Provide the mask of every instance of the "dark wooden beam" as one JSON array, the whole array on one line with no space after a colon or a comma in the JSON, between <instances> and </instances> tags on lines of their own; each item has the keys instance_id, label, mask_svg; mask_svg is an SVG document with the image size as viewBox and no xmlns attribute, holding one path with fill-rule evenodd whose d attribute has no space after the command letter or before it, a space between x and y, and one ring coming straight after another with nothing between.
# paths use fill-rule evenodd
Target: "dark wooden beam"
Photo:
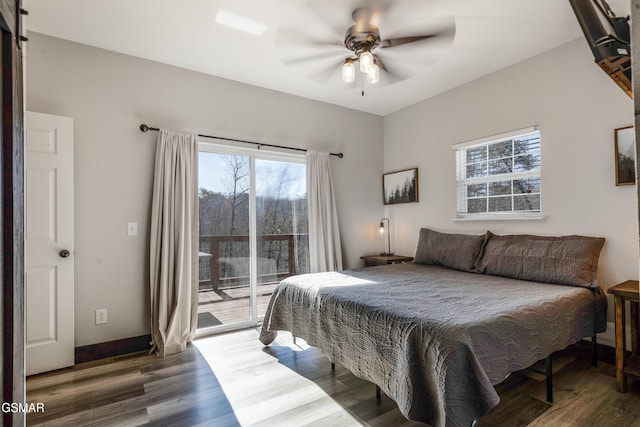
<instances>
[{"instance_id":1,"label":"dark wooden beam","mask_svg":"<svg viewBox=\"0 0 640 427\"><path fill-rule=\"evenodd\" d=\"M3 228L1 240L2 250L2 262L0 268L2 288L1 314L2 322L2 351L1 374L3 381L3 402L24 403L25 386L24 373L24 226L24 186L23 171L24 159L23 136L23 115L22 52L20 45L20 22L21 0L0 0L0 36L2 69L1 94L1 136L0 165L2 210L0 214ZM21 426L25 425L24 412L3 412L0 416L2 425Z\"/></svg>"}]
</instances>

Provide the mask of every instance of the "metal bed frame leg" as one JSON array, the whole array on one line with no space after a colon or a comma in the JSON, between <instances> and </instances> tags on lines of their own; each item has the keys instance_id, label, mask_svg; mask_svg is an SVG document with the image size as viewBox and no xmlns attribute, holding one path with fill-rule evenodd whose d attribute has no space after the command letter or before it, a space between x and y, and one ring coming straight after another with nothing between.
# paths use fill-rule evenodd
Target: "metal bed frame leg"
<instances>
[{"instance_id":1,"label":"metal bed frame leg","mask_svg":"<svg viewBox=\"0 0 640 427\"><path fill-rule=\"evenodd\" d=\"M381 390L379 386L377 384L376 387L376 398L377 400L381 400ZM335 371L335 364L333 361L331 364L331 370L334 371Z\"/></svg>"},{"instance_id":2,"label":"metal bed frame leg","mask_svg":"<svg viewBox=\"0 0 640 427\"><path fill-rule=\"evenodd\" d=\"M546 388L547 401L550 403L553 403L553 382L552 378L553 374L552 367L552 356L550 353L545 359ZM591 364L594 368L598 366L597 343L597 336L595 332L591 338Z\"/></svg>"},{"instance_id":3,"label":"metal bed frame leg","mask_svg":"<svg viewBox=\"0 0 640 427\"><path fill-rule=\"evenodd\" d=\"M553 374L552 369L552 355L548 355L545 359L546 386L546 390L547 400L549 403L553 403L553 397L552 376Z\"/></svg>"}]
</instances>

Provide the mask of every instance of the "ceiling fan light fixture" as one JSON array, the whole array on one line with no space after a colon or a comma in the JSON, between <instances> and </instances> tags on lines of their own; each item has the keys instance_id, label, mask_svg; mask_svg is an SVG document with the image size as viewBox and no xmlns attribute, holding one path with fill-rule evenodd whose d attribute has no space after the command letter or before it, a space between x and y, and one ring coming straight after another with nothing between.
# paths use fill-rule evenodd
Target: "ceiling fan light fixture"
<instances>
[{"instance_id":1,"label":"ceiling fan light fixture","mask_svg":"<svg viewBox=\"0 0 640 427\"><path fill-rule=\"evenodd\" d=\"M364 51L360 53L359 57L360 67L360 71L363 73L368 73L370 69L374 64L374 59L372 53L369 51Z\"/></svg>"},{"instance_id":2,"label":"ceiling fan light fixture","mask_svg":"<svg viewBox=\"0 0 640 427\"><path fill-rule=\"evenodd\" d=\"M346 83L350 83L354 81L355 77L355 66L352 59L348 58L347 58L344 63L342 69L342 81Z\"/></svg>"},{"instance_id":3,"label":"ceiling fan light fixture","mask_svg":"<svg viewBox=\"0 0 640 427\"><path fill-rule=\"evenodd\" d=\"M379 69L378 65L374 63L375 64L372 64L367 73L366 76L367 83L372 84L376 84L379 80Z\"/></svg>"},{"instance_id":4,"label":"ceiling fan light fixture","mask_svg":"<svg viewBox=\"0 0 640 427\"><path fill-rule=\"evenodd\" d=\"M385 72L388 77L384 83L390 83L408 78L408 75L403 76L389 69L383 61L382 51L394 47L423 41L431 38L438 37L437 45L443 39L453 40L455 32L455 23L452 16L446 26L438 24L438 31L421 34L403 35L399 37L387 39L382 39L378 28L379 16L377 8L361 7L356 9L351 13L354 24L346 29L343 45L350 52L343 63L341 73L342 81L349 83L355 81L356 74L355 69L355 63L359 61L359 69L362 74L361 83L374 84L379 82L381 70ZM364 85L361 92L364 97ZM331 69L336 66L335 62Z\"/></svg>"}]
</instances>

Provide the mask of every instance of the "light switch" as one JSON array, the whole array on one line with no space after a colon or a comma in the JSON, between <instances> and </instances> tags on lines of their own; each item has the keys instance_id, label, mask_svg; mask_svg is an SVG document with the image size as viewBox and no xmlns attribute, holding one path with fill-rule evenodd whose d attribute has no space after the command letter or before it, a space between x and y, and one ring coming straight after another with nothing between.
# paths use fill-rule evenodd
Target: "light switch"
<instances>
[{"instance_id":1,"label":"light switch","mask_svg":"<svg viewBox=\"0 0 640 427\"><path fill-rule=\"evenodd\" d=\"M103 309L99 309L95 311L95 324L106 324L107 322L107 309L105 308Z\"/></svg>"},{"instance_id":2,"label":"light switch","mask_svg":"<svg viewBox=\"0 0 640 427\"><path fill-rule=\"evenodd\" d=\"M138 223L136 222L131 222L127 223L127 235L130 236L137 236L138 234Z\"/></svg>"}]
</instances>

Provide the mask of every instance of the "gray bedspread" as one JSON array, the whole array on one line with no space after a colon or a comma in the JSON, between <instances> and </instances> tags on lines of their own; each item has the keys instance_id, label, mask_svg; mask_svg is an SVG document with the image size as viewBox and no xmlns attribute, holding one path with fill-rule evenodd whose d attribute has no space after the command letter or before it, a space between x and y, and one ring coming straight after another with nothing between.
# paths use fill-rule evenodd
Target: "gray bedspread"
<instances>
[{"instance_id":1,"label":"gray bedspread","mask_svg":"<svg viewBox=\"0 0 640 427\"><path fill-rule=\"evenodd\" d=\"M281 282L271 297L264 320L260 340L266 345L274 340L278 330L285 330L319 348L334 362L347 368L357 376L375 383L398 404L400 410L407 418L436 426L468 426L500 401L493 386L501 381L511 372L525 368L552 353L606 328L606 301L601 292L585 288L545 284L451 270L446 268L407 263L340 272L309 274L291 277Z\"/></svg>"}]
</instances>

